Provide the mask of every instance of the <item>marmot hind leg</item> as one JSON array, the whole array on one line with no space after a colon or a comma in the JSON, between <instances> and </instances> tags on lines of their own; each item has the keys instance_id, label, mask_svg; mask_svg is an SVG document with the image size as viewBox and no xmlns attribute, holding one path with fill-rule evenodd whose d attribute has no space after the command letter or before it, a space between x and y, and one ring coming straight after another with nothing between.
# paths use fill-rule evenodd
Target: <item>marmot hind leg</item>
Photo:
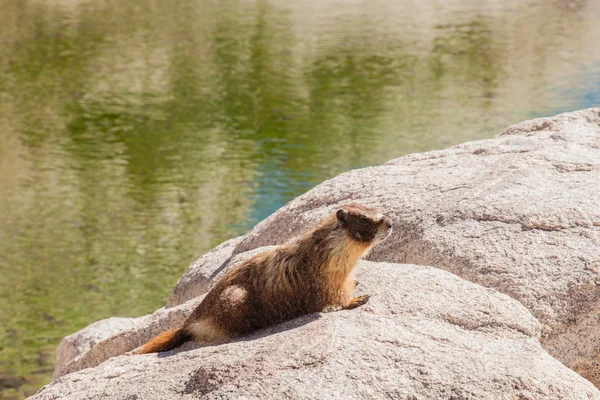
<instances>
[{"instance_id":1,"label":"marmot hind leg","mask_svg":"<svg viewBox=\"0 0 600 400\"><path fill-rule=\"evenodd\" d=\"M232 338L230 333L216 324L212 318L208 317L189 323L185 329L193 335L193 340L203 343L211 343L215 344L225 342Z\"/></svg>"}]
</instances>

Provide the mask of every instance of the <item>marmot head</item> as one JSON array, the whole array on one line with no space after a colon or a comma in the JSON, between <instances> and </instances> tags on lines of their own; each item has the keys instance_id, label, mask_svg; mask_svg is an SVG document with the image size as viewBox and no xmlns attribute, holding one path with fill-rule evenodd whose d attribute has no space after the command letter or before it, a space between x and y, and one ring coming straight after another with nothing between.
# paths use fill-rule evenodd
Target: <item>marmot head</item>
<instances>
[{"instance_id":1,"label":"marmot head","mask_svg":"<svg viewBox=\"0 0 600 400\"><path fill-rule=\"evenodd\" d=\"M337 218L341 227L346 230L351 238L364 244L368 243L373 245L385 239L391 232L393 223L391 219L383 215L376 209L358 204L350 204L344 206L336 212Z\"/></svg>"}]
</instances>

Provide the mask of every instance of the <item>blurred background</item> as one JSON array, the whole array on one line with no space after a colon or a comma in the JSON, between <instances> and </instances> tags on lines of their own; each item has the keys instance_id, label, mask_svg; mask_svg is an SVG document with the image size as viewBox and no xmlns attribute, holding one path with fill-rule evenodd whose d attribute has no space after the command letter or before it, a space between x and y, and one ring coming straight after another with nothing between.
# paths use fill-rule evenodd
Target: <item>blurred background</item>
<instances>
[{"instance_id":1,"label":"blurred background","mask_svg":"<svg viewBox=\"0 0 600 400\"><path fill-rule=\"evenodd\" d=\"M112 316L140 316L164 305L173 286L190 262L223 240L242 234L294 197L345 170L381 163L408 153L443 148L469 140L489 138L511 124L522 120L600 105L600 0L302 0L212 0L0 0L0 399L22 399L50 380L55 348L61 338L101 318Z\"/></svg>"}]
</instances>

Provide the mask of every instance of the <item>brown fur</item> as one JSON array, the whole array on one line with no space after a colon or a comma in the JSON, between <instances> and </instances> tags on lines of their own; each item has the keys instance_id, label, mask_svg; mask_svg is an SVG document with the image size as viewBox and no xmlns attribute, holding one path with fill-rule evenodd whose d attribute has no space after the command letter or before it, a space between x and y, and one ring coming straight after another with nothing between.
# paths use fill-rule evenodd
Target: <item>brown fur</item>
<instances>
[{"instance_id":1,"label":"brown fur","mask_svg":"<svg viewBox=\"0 0 600 400\"><path fill-rule=\"evenodd\" d=\"M181 340L186 337L205 342L219 342L310 313L342 309L352 309L367 302L368 296L351 297L355 284L352 273L359 259L369 251L371 247L387 237L391 229L391 221L371 208L355 204L341 207L337 213L326 218L299 238L293 239L275 249L260 254L234 267L219 280L185 322L181 328L164 333L143 346L139 353L146 353L169 350L182 344Z\"/></svg>"}]
</instances>

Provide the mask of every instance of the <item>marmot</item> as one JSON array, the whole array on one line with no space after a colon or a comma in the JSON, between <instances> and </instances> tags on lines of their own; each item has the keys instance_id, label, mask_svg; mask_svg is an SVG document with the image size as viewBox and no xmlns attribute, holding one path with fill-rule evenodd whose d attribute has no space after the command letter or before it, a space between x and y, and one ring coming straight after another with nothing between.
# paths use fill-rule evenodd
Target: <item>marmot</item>
<instances>
[{"instance_id":1,"label":"marmot","mask_svg":"<svg viewBox=\"0 0 600 400\"><path fill-rule=\"evenodd\" d=\"M391 233L392 221L373 208L355 204L344 206L303 235L272 250L261 253L234 267L219 280L181 327L163 333L146 343L137 353L141 354L165 351L175 348L190 340L205 342L220 342L298 317L302 315L316 312L355 308L366 303L369 296L352 297L356 284L352 273L359 259Z\"/></svg>"}]
</instances>

